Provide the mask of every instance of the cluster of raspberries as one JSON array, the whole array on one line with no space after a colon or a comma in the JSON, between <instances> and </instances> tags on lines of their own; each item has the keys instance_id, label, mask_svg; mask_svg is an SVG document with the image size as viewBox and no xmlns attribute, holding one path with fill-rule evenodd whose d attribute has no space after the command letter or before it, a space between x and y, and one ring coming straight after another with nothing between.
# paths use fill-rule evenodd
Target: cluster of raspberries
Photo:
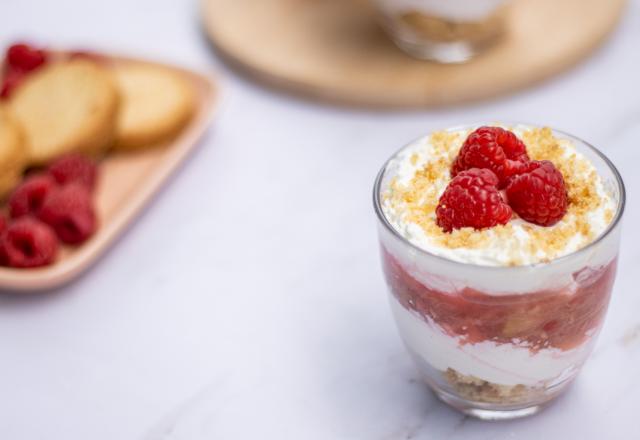
<instances>
[{"instance_id":1,"label":"cluster of raspberries","mask_svg":"<svg viewBox=\"0 0 640 440\"><path fill-rule=\"evenodd\" d=\"M524 143L512 132L499 127L480 127L468 136L452 166L451 173L453 178L440 198L436 210L437 224L446 232L465 227L481 229L507 223L511 218L514 210L521 219L542 226L551 226L560 221L567 211L568 199L564 178L552 162L530 160Z\"/></svg>"},{"instance_id":2,"label":"cluster of raspberries","mask_svg":"<svg viewBox=\"0 0 640 440\"><path fill-rule=\"evenodd\" d=\"M62 157L54 162L44 171L30 175L16 188L9 198L8 207L9 219L0 214L0 264L18 268L36 267L53 263L57 255L60 242L75 245L85 242L95 231L97 226L92 197L97 175L97 167L93 162L82 156L74 154Z\"/></svg>"}]
</instances>

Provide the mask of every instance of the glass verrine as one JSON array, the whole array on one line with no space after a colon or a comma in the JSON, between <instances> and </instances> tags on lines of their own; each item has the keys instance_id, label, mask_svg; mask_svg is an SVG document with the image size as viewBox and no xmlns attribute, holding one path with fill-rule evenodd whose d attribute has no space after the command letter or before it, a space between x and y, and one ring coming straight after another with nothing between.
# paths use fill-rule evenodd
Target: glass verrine
<instances>
[{"instance_id":1,"label":"glass verrine","mask_svg":"<svg viewBox=\"0 0 640 440\"><path fill-rule=\"evenodd\" d=\"M607 309L615 276L625 198L624 184L615 167L602 153L582 140L553 129L554 136L570 140L578 151L590 161L602 179L606 190L615 202L615 212L607 228L589 244L574 252L547 262L516 266L487 266L459 262L436 255L414 245L393 227L383 211L383 197L398 171L398 157L410 144L397 152L381 169L374 187L374 200L384 273L389 287L391 308L400 334L425 381L440 399L464 413L485 419L509 419L533 414L565 390L574 379L593 348Z\"/></svg>"},{"instance_id":2,"label":"glass verrine","mask_svg":"<svg viewBox=\"0 0 640 440\"><path fill-rule=\"evenodd\" d=\"M389 35L399 47L414 57L446 63L463 62L497 43L505 32L507 12L509 0L373 0L377 5L382 25Z\"/></svg>"}]
</instances>

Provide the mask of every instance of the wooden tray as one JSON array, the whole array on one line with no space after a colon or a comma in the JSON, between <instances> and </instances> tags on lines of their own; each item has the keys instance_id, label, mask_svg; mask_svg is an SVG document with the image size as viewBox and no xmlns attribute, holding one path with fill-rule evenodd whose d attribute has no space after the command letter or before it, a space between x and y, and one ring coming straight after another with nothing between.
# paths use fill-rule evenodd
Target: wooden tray
<instances>
[{"instance_id":1,"label":"wooden tray","mask_svg":"<svg viewBox=\"0 0 640 440\"><path fill-rule=\"evenodd\" d=\"M196 112L188 124L174 140L158 147L139 152L125 153L110 153L100 164L99 171L100 175L94 199L100 224L96 234L87 242L77 247L64 247L57 260L53 265L34 269L15 269L0 267L0 290L33 291L57 287L72 280L92 265L109 247L135 218L154 195L194 148L206 130L212 118L217 91L214 80L210 77L173 66L162 65L178 72L191 82L196 91L197 103ZM115 63L134 63L159 64L124 57L108 57Z\"/></svg>"},{"instance_id":2,"label":"wooden tray","mask_svg":"<svg viewBox=\"0 0 640 440\"><path fill-rule=\"evenodd\" d=\"M513 91L554 75L575 64L594 50L615 27L624 8L625 0L514 0L510 13L508 35L496 48L463 65L445 65L413 59L395 47L378 25L376 13L368 0L202 0L203 26L218 52L263 82L318 99L350 104L380 107L417 107L446 105L483 99Z\"/></svg>"}]
</instances>

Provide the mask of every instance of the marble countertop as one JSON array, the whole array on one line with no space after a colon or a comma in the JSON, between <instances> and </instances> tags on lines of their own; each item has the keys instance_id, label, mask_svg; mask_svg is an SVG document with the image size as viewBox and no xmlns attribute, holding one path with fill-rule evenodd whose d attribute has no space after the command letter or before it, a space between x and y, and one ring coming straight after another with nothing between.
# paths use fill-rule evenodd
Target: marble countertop
<instances>
[{"instance_id":1,"label":"marble countertop","mask_svg":"<svg viewBox=\"0 0 640 440\"><path fill-rule=\"evenodd\" d=\"M93 269L64 289L33 296L0 295L0 439L184 440L215 439L538 439L543 438L638 439L637 411L640 406L640 300L638 293L640 190L640 0L633 0L620 27L595 55L560 77L512 96L469 106L418 112L370 112L316 104L268 90L247 80L218 62L198 29L196 1L153 0L107 2L4 0L0 18L0 40L3 46L21 36L61 46L80 46L137 54L222 73L224 91L217 120L193 155L146 212ZM625 178L629 195L617 283L606 323L593 356L569 393L540 415L520 421L488 423L466 418L440 403L421 385L392 323L380 268L370 190L379 165L400 145L434 128L481 120L516 120L553 125L589 140L608 154Z\"/></svg>"}]
</instances>

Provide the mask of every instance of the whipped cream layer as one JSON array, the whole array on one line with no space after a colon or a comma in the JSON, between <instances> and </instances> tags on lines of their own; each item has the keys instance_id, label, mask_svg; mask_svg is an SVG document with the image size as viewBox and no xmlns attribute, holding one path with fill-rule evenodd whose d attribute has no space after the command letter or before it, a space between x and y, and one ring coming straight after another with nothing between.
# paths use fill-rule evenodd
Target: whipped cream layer
<instances>
[{"instance_id":1,"label":"whipped cream layer","mask_svg":"<svg viewBox=\"0 0 640 440\"><path fill-rule=\"evenodd\" d=\"M483 20L495 12L501 5L506 4L509 0L376 0L381 8L388 13L395 14L400 14L412 12L418 12L426 15L448 20L460 22L470 22Z\"/></svg>"},{"instance_id":2,"label":"whipped cream layer","mask_svg":"<svg viewBox=\"0 0 640 440\"><path fill-rule=\"evenodd\" d=\"M446 234L436 225L435 209L439 198L451 180L450 166L471 129L435 133L416 141L404 149L390 162L388 170L393 174L390 184L382 192L382 206L384 214L394 229L412 244L432 254L459 262L485 266L521 266L550 261L577 251L597 239L607 228L613 219L617 208L617 201L590 161L578 151L571 140L553 137L551 130L524 126L508 127L526 143L530 159L553 161L565 177L570 199L569 210L562 220L550 227L539 226L515 217L506 225L477 231L466 227ZM592 267L607 263L611 256L609 252L602 254L602 261L590 261Z\"/></svg>"},{"instance_id":3,"label":"whipped cream layer","mask_svg":"<svg viewBox=\"0 0 640 440\"><path fill-rule=\"evenodd\" d=\"M595 338L590 338L579 347L566 351L547 348L534 353L527 348L512 344L499 344L489 341L473 344L461 344L458 338L447 335L431 320L425 321L418 314L403 307L394 296L390 295L391 307L401 335L408 348L437 370L444 372L450 368L463 375L470 376L500 385L512 386L521 384L530 387L547 387L552 386L574 376L592 349Z\"/></svg>"}]
</instances>

